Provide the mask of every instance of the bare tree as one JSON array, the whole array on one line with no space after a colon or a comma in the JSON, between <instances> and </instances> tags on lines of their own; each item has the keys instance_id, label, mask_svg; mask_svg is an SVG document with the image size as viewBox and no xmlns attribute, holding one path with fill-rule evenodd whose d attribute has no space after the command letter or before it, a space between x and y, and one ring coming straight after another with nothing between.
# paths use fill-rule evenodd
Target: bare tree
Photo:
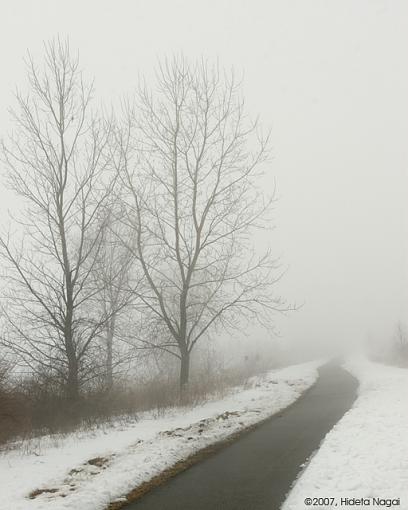
<instances>
[{"instance_id":1,"label":"bare tree","mask_svg":"<svg viewBox=\"0 0 408 510\"><path fill-rule=\"evenodd\" d=\"M137 290L137 297L144 306L143 317L149 336L140 335L140 341L171 353L180 359L180 388L184 388L188 382L191 352L199 341L205 338L216 328L237 327L244 320L266 320L272 313L286 308L281 299L273 297L271 290L280 275L276 273L277 265L269 251L259 255L253 245L253 230L267 226L267 214L273 200L273 189L268 199L261 188L259 180L268 157L268 136L263 137L256 122L251 123L245 114L239 86L232 74L228 75L202 61L193 66L182 57L165 61L159 68L153 93L144 82L138 89L134 103L128 105L120 143L122 155L118 168L123 189L126 213L124 221L134 234L129 250L142 269L145 284Z\"/></svg>"},{"instance_id":2,"label":"bare tree","mask_svg":"<svg viewBox=\"0 0 408 510\"><path fill-rule=\"evenodd\" d=\"M91 109L93 85L84 82L77 56L72 56L68 43L59 40L45 45L45 63L42 69L37 68L30 55L27 62L30 91L27 95L17 91L17 108L11 112L15 127L7 141L3 141L3 154L10 188L23 200L26 206L11 235L0 236L0 247L8 283L6 287L8 302L5 312L8 324L8 336L2 341L34 370L57 374L64 383L69 400L78 400L81 384L89 375L89 355L95 339L99 337L110 317L110 311L100 311L90 304L96 301L101 289L95 286L91 276L102 243L102 229L94 228L110 192L109 176L111 124L94 114Z\"/></svg>"},{"instance_id":3,"label":"bare tree","mask_svg":"<svg viewBox=\"0 0 408 510\"><path fill-rule=\"evenodd\" d=\"M403 322L399 321L397 325L395 334L394 335L394 357L396 357L396 361L401 364L406 365L408 361L408 336L406 328Z\"/></svg>"},{"instance_id":4,"label":"bare tree","mask_svg":"<svg viewBox=\"0 0 408 510\"><path fill-rule=\"evenodd\" d=\"M124 314L128 315L134 293L130 290L135 280L132 276L132 256L120 240L127 238L128 233L124 230L123 225L118 219L121 215L118 198L107 204L102 216L102 225L96 227L103 232L103 238L93 273L95 281L95 286L102 289L98 296L98 302L102 312L108 319L105 325L103 342L105 349L105 384L107 390L111 389L113 384L114 368L128 359L128 346L126 341L121 342L116 361L114 358L114 340L120 330L119 323Z\"/></svg>"}]
</instances>

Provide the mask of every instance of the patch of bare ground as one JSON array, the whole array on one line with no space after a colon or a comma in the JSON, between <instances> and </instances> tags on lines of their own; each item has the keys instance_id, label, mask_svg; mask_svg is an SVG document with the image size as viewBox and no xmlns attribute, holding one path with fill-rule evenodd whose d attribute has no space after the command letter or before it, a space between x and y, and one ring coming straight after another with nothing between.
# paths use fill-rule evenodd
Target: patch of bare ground
<instances>
[{"instance_id":1,"label":"patch of bare ground","mask_svg":"<svg viewBox=\"0 0 408 510\"><path fill-rule=\"evenodd\" d=\"M101 468L103 467L109 462L110 458L108 457L96 457L87 461L87 464L90 465L96 466Z\"/></svg>"},{"instance_id":2,"label":"patch of bare ground","mask_svg":"<svg viewBox=\"0 0 408 510\"><path fill-rule=\"evenodd\" d=\"M90 459L81 465L69 471L68 476L60 487L50 488L41 488L33 490L28 496L29 499L34 499L42 495L54 495L57 497L67 497L67 490L71 492L76 490L76 478L81 476L85 472L89 475L94 476L99 474L103 470L107 468L114 455L103 457L101 456Z\"/></svg>"},{"instance_id":3,"label":"patch of bare ground","mask_svg":"<svg viewBox=\"0 0 408 510\"><path fill-rule=\"evenodd\" d=\"M45 493L50 494L52 494L58 492L58 488L44 488L42 489L37 489L31 492L28 497L30 498L28 499L34 499L40 495Z\"/></svg>"}]
</instances>

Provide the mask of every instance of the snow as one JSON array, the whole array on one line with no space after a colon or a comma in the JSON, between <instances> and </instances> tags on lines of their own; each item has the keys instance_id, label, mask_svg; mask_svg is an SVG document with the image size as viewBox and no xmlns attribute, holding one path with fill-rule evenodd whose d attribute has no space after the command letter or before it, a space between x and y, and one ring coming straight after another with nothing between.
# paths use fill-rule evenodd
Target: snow
<instances>
[{"instance_id":1,"label":"snow","mask_svg":"<svg viewBox=\"0 0 408 510\"><path fill-rule=\"evenodd\" d=\"M361 359L346 363L345 368L359 380L358 397L353 406L326 436L321 446L312 458L294 486L281 510L299 510L307 508L304 502L305 498L333 497L338 509L352 506L381 507L397 507L401 510L408 510L408 401L407 397L408 379L408 370L387 366ZM309 507L329 509L329 505L318 505Z\"/></svg>"},{"instance_id":2,"label":"snow","mask_svg":"<svg viewBox=\"0 0 408 510\"><path fill-rule=\"evenodd\" d=\"M121 498L132 489L179 461L199 450L223 439L278 412L292 403L317 380L317 368L322 362L312 362L271 371L264 375L252 378L249 385L233 389L225 398L209 401L200 407L175 409L158 418L150 414L101 430L71 434L63 438L47 437L26 443L20 448L2 453L0 459L1 510L55 510L83 508L89 510L103 510L111 501ZM27 495L38 489L47 489L53 492L45 492L30 500Z\"/></svg>"}]
</instances>

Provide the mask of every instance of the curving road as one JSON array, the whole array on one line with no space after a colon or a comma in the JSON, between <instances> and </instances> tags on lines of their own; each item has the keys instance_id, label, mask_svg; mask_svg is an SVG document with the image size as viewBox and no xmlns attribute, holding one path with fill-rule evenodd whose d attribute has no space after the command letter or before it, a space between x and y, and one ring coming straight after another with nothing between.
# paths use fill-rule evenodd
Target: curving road
<instances>
[{"instance_id":1,"label":"curving road","mask_svg":"<svg viewBox=\"0 0 408 510\"><path fill-rule=\"evenodd\" d=\"M319 377L315 385L290 407L268 420L252 431L241 436L238 440L156 488L140 499L126 506L126 510L278 510L283 502L293 482L301 470L301 466L319 446L325 435L352 405L356 395L357 381L343 369L333 364L327 364L319 370Z\"/></svg>"}]
</instances>

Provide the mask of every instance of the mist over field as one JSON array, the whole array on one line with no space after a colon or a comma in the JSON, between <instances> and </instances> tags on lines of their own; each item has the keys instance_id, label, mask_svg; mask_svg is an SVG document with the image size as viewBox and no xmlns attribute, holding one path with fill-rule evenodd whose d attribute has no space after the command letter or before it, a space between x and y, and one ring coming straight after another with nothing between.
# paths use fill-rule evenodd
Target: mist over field
<instances>
[{"instance_id":1,"label":"mist over field","mask_svg":"<svg viewBox=\"0 0 408 510\"><path fill-rule=\"evenodd\" d=\"M34 2L3 2L4 29L1 34L2 60L2 78L0 86L0 129L3 136L11 127L7 110L13 102L12 90L24 83L23 59L28 49L35 56L41 56L43 42L57 35L69 36L72 48L80 52L81 64L87 76L95 78L96 97L109 106L134 88L141 73L150 77L158 58L180 52L191 58L205 57L242 76L247 111L253 116L259 115L263 126L271 129L272 159L265 178L265 187L277 187L277 200L273 217L274 230L260 235L258 243L270 242L274 254L282 257L282 266L288 269L279 290L289 301L304 305L298 312L277 318L282 343L303 346L309 343L355 343L363 339L392 336L397 322L406 320L407 298L407 166L408 72L404 63L407 34L407 7L404 2L263 2L249 3L211 2L201 6L198 2L97 2L73 2L67 10L61 2L41 2L41 9ZM12 194L1 189L2 211L18 204ZM251 343L266 333L250 334L250 329L242 334ZM3 213L2 224L8 223Z\"/></svg>"}]
</instances>

